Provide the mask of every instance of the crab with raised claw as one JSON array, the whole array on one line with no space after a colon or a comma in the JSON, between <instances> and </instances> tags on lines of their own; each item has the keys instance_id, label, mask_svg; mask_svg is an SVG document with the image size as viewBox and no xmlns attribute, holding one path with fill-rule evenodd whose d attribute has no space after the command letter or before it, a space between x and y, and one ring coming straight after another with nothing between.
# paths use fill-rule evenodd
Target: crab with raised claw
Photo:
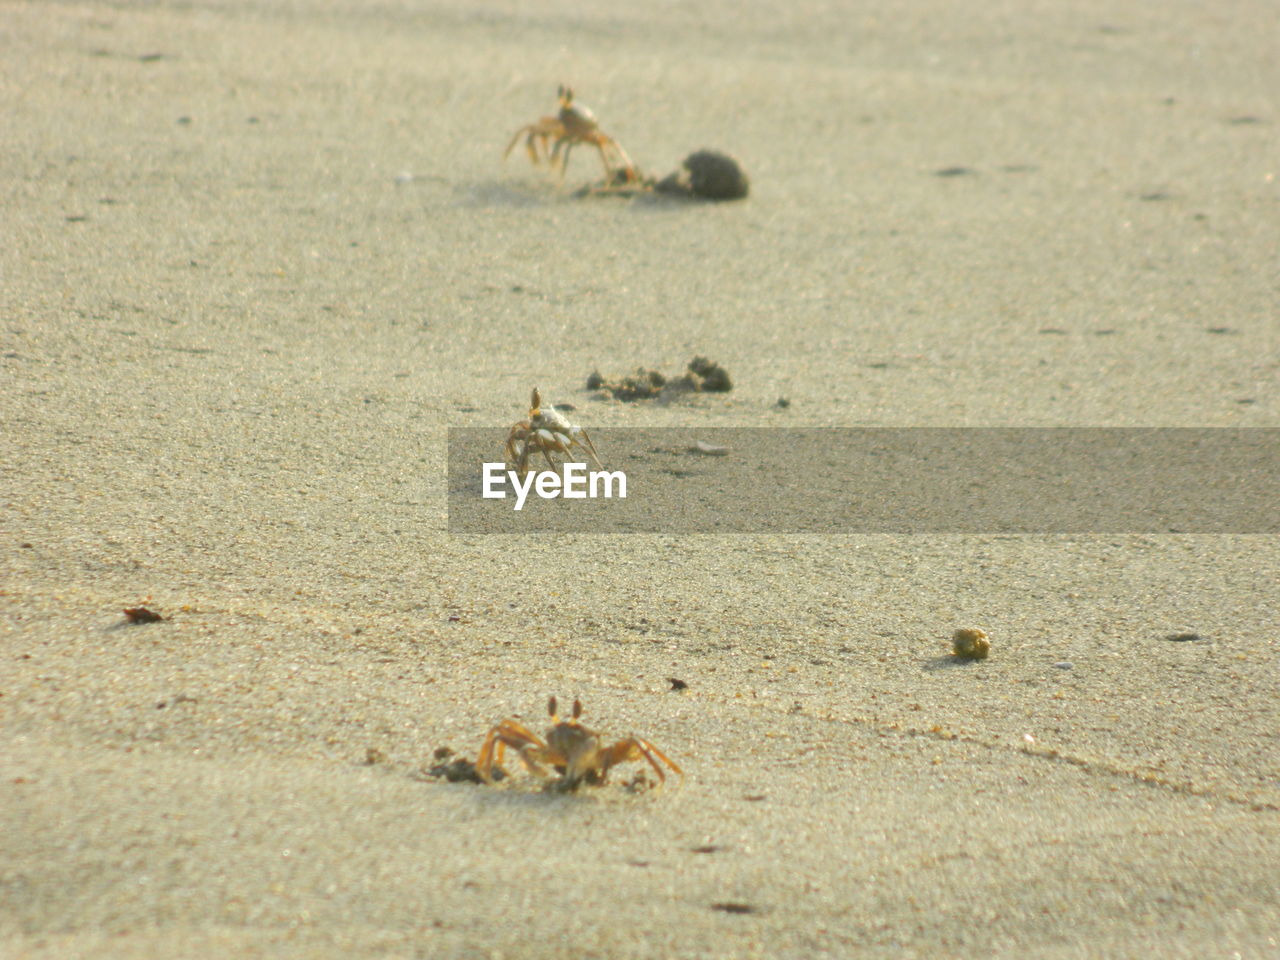
<instances>
[{"instance_id":1,"label":"crab with raised claw","mask_svg":"<svg viewBox=\"0 0 1280 960\"><path fill-rule=\"evenodd\" d=\"M573 447L585 450L597 467L603 470L590 437L581 426L573 424L550 404L543 406L538 388L532 390L529 418L516 423L511 427L505 446L507 466L517 470L521 478L528 473L530 458L540 451L553 471L558 468L550 454L559 453L567 459Z\"/></svg>"},{"instance_id":2,"label":"crab with raised claw","mask_svg":"<svg viewBox=\"0 0 1280 960\"><path fill-rule=\"evenodd\" d=\"M575 103L573 91L562 84L558 90L559 109L555 116L542 116L539 121L521 128L514 134L504 154L508 156L519 140L524 137L525 149L535 166L545 160L553 170L558 166L561 180L566 173L571 149L578 144L592 145L598 149L605 172L605 187L615 187L640 181L640 174L621 145L601 129L592 111L583 105Z\"/></svg>"},{"instance_id":3,"label":"crab with raised claw","mask_svg":"<svg viewBox=\"0 0 1280 960\"><path fill-rule=\"evenodd\" d=\"M574 701L571 719L561 720L557 713L557 700L553 695L547 704L552 725L545 732L545 739L540 738L512 717L491 728L477 757L475 768L481 779L492 785L495 770L502 771L501 762L508 747L516 751L529 773L544 778L551 776L548 768L554 769L560 776L548 784L548 788L560 792L572 792L584 783L595 785L604 784L611 768L628 761L647 761L662 782L666 780L665 766L683 778L682 769L653 744L641 738L629 737L606 746L601 735L581 724L579 719L583 711L579 700Z\"/></svg>"}]
</instances>

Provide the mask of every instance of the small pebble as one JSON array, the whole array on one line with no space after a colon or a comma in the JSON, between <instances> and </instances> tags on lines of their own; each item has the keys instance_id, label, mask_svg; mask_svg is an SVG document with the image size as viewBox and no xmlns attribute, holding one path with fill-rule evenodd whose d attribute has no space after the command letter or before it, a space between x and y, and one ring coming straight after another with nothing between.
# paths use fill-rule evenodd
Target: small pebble
<instances>
[{"instance_id":1,"label":"small pebble","mask_svg":"<svg viewBox=\"0 0 1280 960\"><path fill-rule=\"evenodd\" d=\"M989 655L991 645L986 633L980 629L962 628L956 630L953 635L953 655L960 659L979 660L986 659Z\"/></svg>"},{"instance_id":2,"label":"small pebble","mask_svg":"<svg viewBox=\"0 0 1280 960\"><path fill-rule=\"evenodd\" d=\"M690 452L697 453L709 456L727 456L729 452L728 446L720 446L707 443L703 441L698 441L690 448Z\"/></svg>"},{"instance_id":3,"label":"small pebble","mask_svg":"<svg viewBox=\"0 0 1280 960\"><path fill-rule=\"evenodd\" d=\"M1071 670L1074 668L1074 664L1070 661L1061 661L1054 664L1055 667L1062 670Z\"/></svg>"}]
</instances>

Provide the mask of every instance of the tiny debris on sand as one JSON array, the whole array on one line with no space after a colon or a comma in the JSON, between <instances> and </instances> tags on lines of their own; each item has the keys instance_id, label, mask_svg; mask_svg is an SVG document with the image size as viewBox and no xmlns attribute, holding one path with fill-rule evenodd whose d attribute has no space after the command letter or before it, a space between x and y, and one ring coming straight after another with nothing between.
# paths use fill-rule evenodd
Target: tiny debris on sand
<instances>
[{"instance_id":1,"label":"tiny debris on sand","mask_svg":"<svg viewBox=\"0 0 1280 960\"><path fill-rule=\"evenodd\" d=\"M750 914L758 912L758 908L750 904L734 902L719 902L711 905L711 909L714 910L732 914Z\"/></svg>"},{"instance_id":2,"label":"tiny debris on sand","mask_svg":"<svg viewBox=\"0 0 1280 960\"><path fill-rule=\"evenodd\" d=\"M450 760L446 759L454 754L450 748L442 747L435 751L434 758L439 762L423 771L426 777L437 779L442 778L451 783L467 782L484 785L485 781L480 776L473 761L460 757ZM500 768L495 766L492 775L495 782L501 780L506 775Z\"/></svg>"},{"instance_id":3,"label":"tiny debris on sand","mask_svg":"<svg viewBox=\"0 0 1280 960\"><path fill-rule=\"evenodd\" d=\"M123 611L126 621L130 624L144 624L160 622L166 618L144 606L135 607L125 608Z\"/></svg>"}]
</instances>

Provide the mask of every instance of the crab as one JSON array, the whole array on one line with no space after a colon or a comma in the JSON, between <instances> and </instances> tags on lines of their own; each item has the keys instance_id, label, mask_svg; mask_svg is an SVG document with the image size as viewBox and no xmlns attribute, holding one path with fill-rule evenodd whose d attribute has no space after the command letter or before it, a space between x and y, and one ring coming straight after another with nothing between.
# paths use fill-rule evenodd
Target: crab
<instances>
[{"instance_id":1,"label":"crab","mask_svg":"<svg viewBox=\"0 0 1280 960\"><path fill-rule=\"evenodd\" d=\"M641 738L629 737L605 747L601 735L578 722L583 710L580 700L574 700L571 719L562 720L558 717L556 696L551 696L547 705L552 725L545 732L545 741L514 719L508 719L491 728L477 757L475 768L481 780L493 784L496 770L505 774L501 764L507 746L515 750L530 773L543 778L550 776L548 766L561 776L548 784L549 789L561 792L572 792L584 783L595 785L604 784L611 768L629 761L647 761L662 783L666 780L665 766L682 777L682 769L653 744Z\"/></svg>"},{"instance_id":2,"label":"crab","mask_svg":"<svg viewBox=\"0 0 1280 960\"><path fill-rule=\"evenodd\" d=\"M528 473L530 457L540 451L554 471L557 466L551 456L554 451L568 458L573 447L585 450L597 467L603 469L590 438L581 426L573 424L550 404L543 406L538 388L532 390L529 418L515 423L511 428L505 446L507 464L518 471L521 478Z\"/></svg>"},{"instance_id":3,"label":"crab","mask_svg":"<svg viewBox=\"0 0 1280 960\"><path fill-rule=\"evenodd\" d=\"M604 167L606 187L614 187L640 181L642 177L621 145L599 128L598 122L590 109L574 102L574 93L562 84L558 89L559 110L555 116L547 116L516 131L506 149L504 157L508 156L519 140L524 136L525 149L535 166L545 160L552 169L559 167L561 180L566 173L571 149L577 144L590 144L598 149Z\"/></svg>"}]
</instances>

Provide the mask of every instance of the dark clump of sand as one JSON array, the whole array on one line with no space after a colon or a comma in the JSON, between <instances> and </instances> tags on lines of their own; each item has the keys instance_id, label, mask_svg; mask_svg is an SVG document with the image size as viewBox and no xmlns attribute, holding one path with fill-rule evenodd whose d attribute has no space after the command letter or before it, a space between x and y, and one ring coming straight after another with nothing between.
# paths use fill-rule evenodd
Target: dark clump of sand
<instances>
[{"instance_id":1,"label":"dark clump of sand","mask_svg":"<svg viewBox=\"0 0 1280 960\"><path fill-rule=\"evenodd\" d=\"M614 399L626 402L675 396L686 393L721 393L733 390L733 382L726 368L699 355L691 360L682 374L670 377L656 370L639 368L631 374L615 378L607 378L595 370L587 379L585 387L605 399Z\"/></svg>"},{"instance_id":2,"label":"dark clump of sand","mask_svg":"<svg viewBox=\"0 0 1280 960\"><path fill-rule=\"evenodd\" d=\"M747 197L750 187L749 179L739 162L733 157L718 151L700 150L691 154L683 160L680 168L657 182L654 189L657 193L717 201L736 200Z\"/></svg>"}]
</instances>

